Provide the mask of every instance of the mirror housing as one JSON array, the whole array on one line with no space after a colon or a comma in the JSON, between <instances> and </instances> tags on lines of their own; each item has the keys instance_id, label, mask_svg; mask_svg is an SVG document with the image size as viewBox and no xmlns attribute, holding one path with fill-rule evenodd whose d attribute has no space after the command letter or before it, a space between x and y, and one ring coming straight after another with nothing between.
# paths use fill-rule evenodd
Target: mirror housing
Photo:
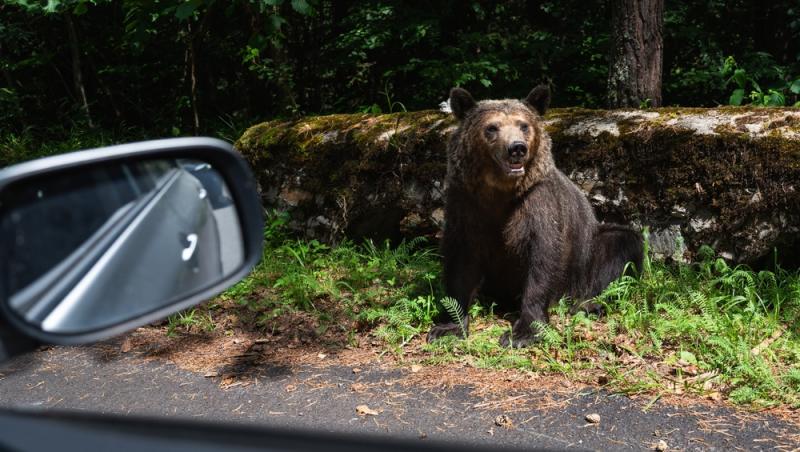
<instances>
[{"instance_id":1,"label":"mirror housing","mask_svg":"<svg viewBox=\"0 0 800 452\"><path fill-rule=\"evenodd\" d=\"M36 205L36 184L47 184L57 202L59 191L53 182L75 180L77 175L105 174L107 169L133 168L144 163L171 162L167 170L159 167L157 174L167 174L162 185L154 184L151 190L125 206L137 220L128 222L117 219L116 232L110 232L110 219L101 227L88 231L105 242L85 266L93 272L78 272L76 264L88 251L86 246L69 248L70 256L44 268L40 291L29 290L28 300L11 305L12 296L36 285L37 278L23 290L9 288L10 263L6 251L11 247L0 243L0 259L8 264L0 272L0 330L12 329L37 342L64 345L84 344L108 338L158 320L206 300L242 279L262 257L263 215L254 178L247 163L228 143L212 138L193 137L148 141L87 150L30 161L0 170L0 225L9 224L9 216L19 214L13 201L23 192L34 193L18 204ZM156 304L145 308L131 309L137 300L130 297L108 297L108 288L116 280L102 281L105 268L95 262L111 260L112 250L118 254L120 247L142 221L143 210L147 210L148 232L155 242L162 239L172 247L160 257L156 245L144 259L134 243L127 246L129 259L116 266L117 275L127 262L134 262L144 266L155 261L159 269L177 269L178 265L193 265L187 273L195 273L191 284L183 284L178 291L159 297ZM93 323L72 322L68 327L53 327L54 321L43 321L44 314L37 317L26 309L40 294L59 284L64 285L71 308L82 303L92 311L93 307L78 287L98 283L105 283L103 307L116 303L120 310L113 316L96 315ZM216 248L207 253L218 268L216 272L200 271L198 233L192 227L170 228L165 225L186 214L196 222L211 219L216 240L212 241ZM0 331L0 356L8 345L8 331ZM102 191L95 184L83 182L88 189L71 197ZM46 310L45 314L57 312L62 301L58 296ZM25 226L27 236L36 238L38 225ZM202 208L183 208L188 200ZM172 193L169 203L161 201L168 190ZM82 237L76 237L75 243L90 243ZM158 194L161 209L153 208ZM62 276L71 273L76 284ZM70 212L82 208L70 206L65 211ZM61 233L69 239L70 229ZM137 203L146 205L134 211ZM49 271L60 265L60 272ZM225 215L212 215L223 210ZM231 249L227 257L220 255ZM47 213L47 206L38 210ZM229 222L219 227L219 221ZM150 271L148 278L158 273Z\"/></svg>"}]
</instances>

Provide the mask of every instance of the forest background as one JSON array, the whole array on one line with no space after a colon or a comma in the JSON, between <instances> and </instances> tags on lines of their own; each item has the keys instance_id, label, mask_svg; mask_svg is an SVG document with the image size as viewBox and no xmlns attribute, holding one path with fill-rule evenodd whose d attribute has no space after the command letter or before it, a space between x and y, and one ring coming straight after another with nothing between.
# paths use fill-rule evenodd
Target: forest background
<instances>
[{"instance_id":1,"label":"forest background","mask_svg":"<svg viewBox=\"0 0 800 452\"><path fill-rule=\"evenodd\" d=\"M52 0L44 1L6 0L0 7L0 140L7 149L22 140L28 148L62 139L77 147L99 135L103 141L210 133L234 141L245 127L266 119L344 112L383 112L436 108L453 86L464 86L479 98L522 97L537 82L551 83L555 106L609 107L609 63L612 47L612 1L471 1L433 0L422 2L383 0L189 0ZM795 0L767 1L670 0L662 4L663 40L662 105L713 106L728 104L794 105L800 98L800 8ZM633 107L652 107L648 98Z\"/></svg>"}]
</instances>

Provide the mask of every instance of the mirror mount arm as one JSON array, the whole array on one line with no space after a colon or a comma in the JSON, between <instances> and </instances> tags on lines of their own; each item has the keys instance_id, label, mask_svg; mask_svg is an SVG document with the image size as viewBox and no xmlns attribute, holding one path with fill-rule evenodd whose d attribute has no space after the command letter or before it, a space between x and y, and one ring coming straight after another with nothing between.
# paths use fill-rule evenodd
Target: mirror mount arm
<instances>
[{"instance_id":1,"label":"mirror mount arm","mask_svg":"<svg viewBox=\"0 0 800 452\"><path fill-rule=\"evenodd\" d=\"M16 356L35 350L40 344L38 341L14 329L4 318L0 317L0 363L8 360Z\"/></svg>"}]
</instances>

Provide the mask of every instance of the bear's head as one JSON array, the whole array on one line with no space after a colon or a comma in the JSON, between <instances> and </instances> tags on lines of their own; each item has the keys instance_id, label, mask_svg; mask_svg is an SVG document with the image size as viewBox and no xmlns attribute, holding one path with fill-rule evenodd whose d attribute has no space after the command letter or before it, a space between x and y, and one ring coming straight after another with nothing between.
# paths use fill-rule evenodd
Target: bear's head
<instances>
[{"instance_id":1,"label":"bear's head","mask_svg":"<svg viewBox=\"0 0 800 452\"><path fill-rule=\"evenodd\" d=\"M524 100L484 100L477 103L468 91L461 88L453 88L450 93L450 104L452 112L460 122L457 140L461 155L455 159L470 161L468 165L473 170L479 169L482 181L499 188L505 186L511 188L535 177L552 163L549 138L544 130L541 119L550 103L550 89L545 85L540 85L533 89ZM463 175L469 179L478 174Z\"/></svg>"}]
</instances>

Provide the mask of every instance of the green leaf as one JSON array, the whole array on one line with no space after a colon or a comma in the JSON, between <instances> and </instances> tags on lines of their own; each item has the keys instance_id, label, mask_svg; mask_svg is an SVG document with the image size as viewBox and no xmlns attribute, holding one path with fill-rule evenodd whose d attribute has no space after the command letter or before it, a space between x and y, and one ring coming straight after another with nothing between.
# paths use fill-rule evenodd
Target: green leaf
<instances>
[{"instance_id":1,"label":"green leaf","mask_svg":"<svg viewBox=\"0 0 800 452\"><path fill-rule=\"evenodd\" d=\"M291 3L292 8L299 13L305 15L312 15L315 11L311 5L309 4L307 0L292 0Z\"/></svg>"},{"instance_id":2,"label":"green leaf","mask_svg":"<svg viewBox=\"0 0 800 452\"><path fill-rule=\"evenodd\" d=\"M737 64L735 60L732 56L728 56L725 60L721 69L721 73L723 76L727 76L730 72L736 68Z\"/></svg>"},{"instance_id":3,"label":"green leaf","mask_svg":"<svg viewBox=\"0 0 800 452\"><path fill-rule=\"evenodd\" d=\"M485 87L489 88L492 84L491 80L485 79L481 78L483 79L480 79L480 83Z\"/></svg>"},{"instance_id":4,"label":"green leaf","mask_svg":"<svg viewBox=\"0 0 800 452\"><path fill-rule=\"evenodd\" d=\"M795 94L800 94L800 79L797 79L792 83L790 87L790 91Z\"/></svg>"},{"instance_id":5,"label":"green leaf","mask_svg":"<svg viewBox=\"0 0 800 452\"><path fill-rule=\"evenodd\" d=\"M732 80L736 83L739 88L744 88L746 84L747 78L746 71L743 69L736 69L732 77Z\"/></svg>"},{"instance_id":6,"label":"green leaf","mask_svg":"<svg viewBox=\"0 0 800 452\"><path fill-rule=\"evenodd\" d=\"M176 18L182 21L191 17L194 13L200 6L204 0L193 0L183 3L176 8L175 13Z\"/></svg>"},{"instance_id":7,"label":"green leaf","mask_svg":"<svg viewBox=\"0 0 800 452\"><path fill-rule=\"evenodd\" d=\"M744 98L745 93L744 89L738 89L734 90L730 97L729 102L730 105L739 106L741 105Z\"/></svg>"},{"instance_id":8,"label":"green leaf","mask_svg":"<svg viewBox=\"0 0 800 452\"><path fill-rule=\"evenodd\" d=\"M87 12L87 3L83 1L82 1L78 3L77 3L73 10L73 14L77 16L84 14Z\"/></svg>"},{"instance_id":9,"label":"green leaf","mask_svg":"<svg viewBox=\"0 0 800 452\"><path fill-rule=\"evenodd\" d=\"M766 98L766 106L772 106L776 107L785 105L785 98L782 93L774 90L769 90L769 94Z\"/></svg>"},{"instance_id":10,"label":"green leaf","mask_svg":"<svg viewBox=\"0 0 800 452\"><path fill-rule=\"evenodd\" d=\"M47 4L44 8L45 13L54 13L61 4L62 2L59 0L48 0ZM27 7L27 2L26 2L22 4Z\"/></svg>"},{"instance_id":11,"label":"green leaf","mask_svg":"<svg viewBox=\"0 0 800 452\"><path fill-rule=\"evenodd\" d=\"M679 354L679 359L683 360L691 364L695 364L696 365L698 361L697 360L696 356L692 353L688 351L680 351Z\"/></svg>"},{"instance_id":12,"label":"green leaf","mask_svg":"<svg viewBox=\"0 0 800 452\"><path fill-rule=\"evenodd\" d=\"M269 19L270 21L271 29L276 32L280 31L281 28L287 21L281 17L277 15L271 15Z\"/></svg>"}]
</instances>

